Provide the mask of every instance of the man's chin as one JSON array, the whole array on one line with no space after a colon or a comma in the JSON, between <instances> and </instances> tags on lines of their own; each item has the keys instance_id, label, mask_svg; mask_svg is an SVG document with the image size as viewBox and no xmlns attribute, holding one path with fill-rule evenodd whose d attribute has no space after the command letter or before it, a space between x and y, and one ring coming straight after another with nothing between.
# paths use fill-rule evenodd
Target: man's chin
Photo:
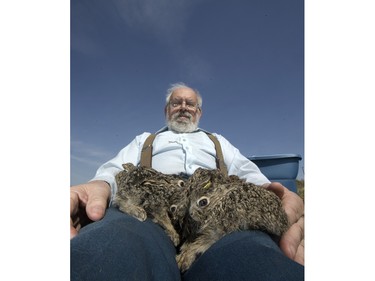
<instances>
[{"instance_id":1,"label":"man's chin","mask_svg":"<svg viewBox=\"0 0 375 281\"><path fill-rule=\"evenodd\" d=\"M172 130L181 133L187 133L195 131L197 128L198 127L187 120L184 122L175 120L175 121L168 124L168 127Z\"/></svg>"}]
</instances>

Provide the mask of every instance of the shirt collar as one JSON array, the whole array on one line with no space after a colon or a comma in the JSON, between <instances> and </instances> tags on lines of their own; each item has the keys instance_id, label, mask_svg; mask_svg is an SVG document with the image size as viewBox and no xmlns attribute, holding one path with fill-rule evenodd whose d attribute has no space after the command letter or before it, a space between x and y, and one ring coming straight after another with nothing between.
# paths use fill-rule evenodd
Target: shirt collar
<instances>
[{"instance_id":1,"label":"shirt collar","mask_svg":"<svg viewBox=\"0 0 375 281\"><path fill-rule=\"evenodd\" d=\"M169 130L167 126L165 126L163 127L157 131L156 132L155 134L158 134L166 131L170 131ZM200 128L198 128L193 132L192 133L196 132L203 131L207 133L208 132Z\"/></svg>"}]
</instances>

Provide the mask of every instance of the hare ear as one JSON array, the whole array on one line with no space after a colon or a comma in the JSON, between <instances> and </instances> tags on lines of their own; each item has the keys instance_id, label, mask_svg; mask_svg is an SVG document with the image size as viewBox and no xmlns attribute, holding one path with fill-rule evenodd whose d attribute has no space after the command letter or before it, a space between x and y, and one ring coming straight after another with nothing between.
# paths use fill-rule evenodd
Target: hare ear
<instances>
[{"instance_id":1,"label":"hare ear","mask_svg":"<svg viewBox=\"0 0 375 281\"><path fill-rule=\"evenodd\" d=\"M122 166L126 172L129 172L135 169L135 167L132 163L128 162L130 163L126 163L122 164Z\"/></svg>"},{"instance_id":2,"label":"hare ear","mask_svg":"<svg viewBox=\"0 0 375 281\"><path fill-rule=\"evenodd\" d=\"M212 183L210 179L203 187L203 189L208 189L211 185Z\"/></svg>"}]
</instances>

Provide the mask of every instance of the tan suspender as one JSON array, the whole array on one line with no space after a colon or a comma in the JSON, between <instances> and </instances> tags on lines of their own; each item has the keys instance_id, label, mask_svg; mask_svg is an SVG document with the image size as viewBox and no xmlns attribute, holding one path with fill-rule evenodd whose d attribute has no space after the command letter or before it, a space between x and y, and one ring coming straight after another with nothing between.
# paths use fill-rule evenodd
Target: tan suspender
<instances>
[{"instance_id":1,"label":"tan suspender","mask_svg":"<svg viewBox=\"0 0 375 281\"><path fill-rule=\"evenodd\" d=\"M144 143L141 153L140 166L142 167L146 167L151 168L152 166L152 144L156 136L156 134L150 134L152 135L148 136Z\"/></svg>"},{"instance_id":2,"label":"tan suspender","mask_svg":"<svg viewBox=\"0 0 375 281\"><path fill-rule=\"evenodd\" d=\"M208 137L212 140L215 146L216 154L216 160L217 168L221 170L221 171L224 175L228 175L227 169L225 163L224 164L224 159L222 151L221 146L218 140L214 135L207 133Z\"/></svg>"},{"instance_id":3,"label":"tan suspender","mask_svg":"<svg viewBox=\"0 0 375 281\"><path fill-rule=\"evenodd\" d=\"M156 136L155 134L151 134L145 141L141 152L140 166L145 167L152 167L152 144ZM228 174L226 166L224 162L223 154L222 151L221 146L217 138L213 135L209 133L207 133L208 137L212 140L215 146L216 154L216 160L217 168L220 169L223 174L226 175Z\"/></svg>"}]
</instances>

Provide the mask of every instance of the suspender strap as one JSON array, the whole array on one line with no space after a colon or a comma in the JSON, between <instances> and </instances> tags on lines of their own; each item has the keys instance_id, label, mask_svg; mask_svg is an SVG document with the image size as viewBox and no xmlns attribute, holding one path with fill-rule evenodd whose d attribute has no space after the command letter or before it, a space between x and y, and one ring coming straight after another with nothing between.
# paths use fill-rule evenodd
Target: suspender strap
<instances>
[{"instance_id":1,"label":"suspender strap","mask_svg":"<svg viewBox=\"0 0 375 281\"><path fill-rule=\"evenodd\" d=\"M141 153L140 166L142 167L146 167L151 168L152 166L152 144L156 136L156 134L150 134L146 139L143 146ZM207 133L207 135L211 140L214 143L216 152L216 161L217 167L224 175L228 174L226 166L224 162L224 159L222 151L221 146L217 138L213 135L209 133Z\"/></svg>"},{"instance_id":2,"label":"suspender strap","mask_svg":"<svg viewBox=\"0 0 375 281\"><path fill-rule=\"evenodd\" d=\"M216 160L217 166L224 175L228 175L228 172L226 166L224 162L224 159L222 151L221 146L217 138L213 135L209 133L207 133L208 137L211 139L215 146L216 154Z\"/></svg>"},{"instance_id":3,"label":"suspender strap","mask_svg":"<svg viewBox=\"0 0 375 281\"><path fill-rule=\"evenodd\" d=\"M152 134L148 136L144 143L141 153L140 166L143 167L151 168L152 166L152 144L156 135L154 134Z\"/></svg>"}]
</instances>

